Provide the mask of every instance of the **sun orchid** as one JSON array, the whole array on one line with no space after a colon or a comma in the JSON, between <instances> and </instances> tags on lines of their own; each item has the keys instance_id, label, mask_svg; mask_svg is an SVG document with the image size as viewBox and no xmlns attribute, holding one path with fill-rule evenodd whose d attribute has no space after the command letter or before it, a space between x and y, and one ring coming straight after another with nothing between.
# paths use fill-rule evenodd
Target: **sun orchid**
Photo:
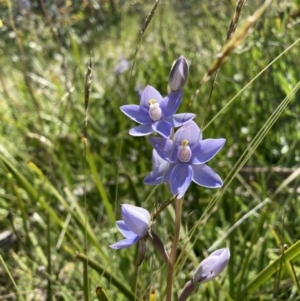
<instances>
[{"instance_id":1,"label":"sun orchid","mask_svg":"<svg viewBox=\"0 0 300 301\"><path fill-rule=\"evenodd\" d=\"M132 136L144 136L156 132L166 138L170 137L172 128L175 127L181 126L196 116L195 114L187 113L183 113L174 115L178 109L182 98L182 91L177 91L170 94L163 98L159 92L154 88L149 85L143 90L140 101L140 105L133 104L121 106L120 108L123 113L141 125L132 128L129 132Z\"/></svg>"},{"instance_id":2,"label":"sun orchid","mask_svg":"<svg viewBox=\"0 0 300 301\"><path fill-rule=\"evenodd\" d=\"M211 168L205 164L215 156L223 146L226 140L222 138L218 139L208 139L202 140L202 132L194 121L189 121L182 126L175 134L173 140L161 137L150 137L149 140L157 153L155 155L166 161L156 166L151 173L148 174L144 180L144 183L152 185L168 182L173 195L177 194L180 199L185 193L192 181L201 186L211 188L221 187L223 183L218 174Z\"/></svg>"},{"instance_id":3,"label":"sun orchid","mask_svg":"<svg viewBox=\"0 0 300 301\"><path fill-rule=\"evenodd\" d=\"M148 236L149 231L150 227L150 213L146 209L132 205L128 204L122 204L121 207L122 216L123 220L116 221L116 225L119 231L119 232L126 238L113 244L109 246L113 249L120 249L129 247L137 242L142 239Z\"/></svg>"}]
</instances>

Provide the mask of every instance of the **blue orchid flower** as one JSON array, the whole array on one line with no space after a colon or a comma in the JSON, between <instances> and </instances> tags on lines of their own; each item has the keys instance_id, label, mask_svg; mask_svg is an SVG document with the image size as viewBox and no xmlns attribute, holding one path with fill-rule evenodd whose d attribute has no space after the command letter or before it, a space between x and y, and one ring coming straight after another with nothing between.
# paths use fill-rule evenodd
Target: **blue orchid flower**
<instances>
[{"instance_id":1,"label":"blue orchid flower","mask_svg":"<svg viewBox=\"0 0 300 301\"><path fill-rule=\"evenodd\" d=\"M120 206L123 220L116 221L116 225L119 231L119 232L126 238L113 244L109 246L113 249L119 249L126 248L131 246L140 240L148 236L149 231L150 227L150 213L146 209L132 205L128 204L124 204Z\"/></svg>"},{"instance_id":2,"label":"blue orchid flower","mask_svg":"<svg viewBox=\"0 0 300 301\"><path fill-rule=\"evenodd\" d=\"M197 124L193 121L189 121L182 126L174 135L174 141L168 138L158 137L150 137L149 140L157 153L152 154L157 158L152 158L153 162L159 162L157 156L166 161L157 165L152 172L148 174L144 180L144 183L152 185L168 182L173 195L177 194L180 199L186 192L192 181L201 186L211 188L217 188L222 186L223 182L217 173L211 168L205 164L215 156L223 146L226 140L222 138L218 139L208 139L202 140L202 134Z\"/></svg>"},{"instance_id":3,"label":"blue orchid flower","mask_svg":"<svg viewBox=\"0 0 300 301\"><path fill-rule=\"evenodd\" d=\"M151 86L148 86L143 90L140 101L140 105L136 105L132 104L119 107L123 113L141 125L133 128L128 132L131 136L144 136L156 132L166 138L170 137L172 128L175 127L181 126L195 117L195 114L187 113L183 113L174 115L180 104L182 97L182 91L177 91L170 94L163 98L159 92Z\"/></svg>"}]
</instances>

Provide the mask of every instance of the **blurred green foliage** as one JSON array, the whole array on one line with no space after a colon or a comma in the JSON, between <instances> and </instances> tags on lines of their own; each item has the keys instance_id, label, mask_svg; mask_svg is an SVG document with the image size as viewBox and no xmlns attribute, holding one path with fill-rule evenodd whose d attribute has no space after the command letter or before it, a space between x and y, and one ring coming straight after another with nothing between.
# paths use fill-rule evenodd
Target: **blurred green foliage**
<instances>
[{"instance_id":1,"label":"blurred green foliage","mask_svg":"<svg viewBox=\"0 0 300 301\"><path fill-rule=\"evenodd\" d=\"M99 263L101 267L88 269L90 300L96 300L95 287L99 285L104 288L111 300L126 300L126 292L132 292L141 300L149 300L150 288L155 289L158 301L164 297L166 268L149 244L144 263L138 270L135 266L138 251L134 248L113 253L108 246L119 238L108 208L112 208L116 220L120 218L119 204L129 202L153 210L155 205L170 197L167 185L160 185L148 200L153 187L143 185L142 180L151 169L151 147L146 137L136 138L127 135L134 123L120 113L119 107L123 104L139 102L138 92L149 83L166 96L169 71L174 60L182 53L190 62L190 72L180 112L194 112L199 125L204 126L264 68L299 38L300 10L299 0L273 2L246 40L219 70L216 86L208 103L212 80L202 86L196 99L191 102L202 78L225 42L228 28L235 8L235 1L160 1L152 19L139 45L140 32L155 1L50 1L10 0L0 2L0 226L0 251L25 300L84 300L83 264L65 250L88 252L88 257ZM300 166L300 95L298 91L269 132L212 209L202 216L216 192L192 184L184 200L180 249L181 253L174 280L174 290L177 295L198 264L208 254L206 250L248 212L268 197L272 200L240 224L220 244L230 246L231 258L228 270L218 280L203 287L188 300L236 300L239 293L260 271L281 254L281 244L291 245L300 239L299 177L274 195L277 188ZM209 163L224 179L256 135L300 78L299 43L278 59L237 97L204 131L204 138L224 137L227 141L224 149ZM300 300L295 283L285 267L254 294L248 300ZM155 226L155 230L170 248L173 232L173 212L171 207L162 213ZM85 76L89 57L93 58L93 70L87 121L87 160L84 143L85 121L84 96ZM22 300L18 295L4 268L0 267L0 300ZM240 26L261 5L261 1L247 1L241 13ZM115 72L124 58L129 62L130 68L121 73ZM296 280L299 275L299 260L293 261ZM123 285L116 285L108 275L116 277ZM191 231L196 222L198 227Z\"/></svg>"}]
</instances>

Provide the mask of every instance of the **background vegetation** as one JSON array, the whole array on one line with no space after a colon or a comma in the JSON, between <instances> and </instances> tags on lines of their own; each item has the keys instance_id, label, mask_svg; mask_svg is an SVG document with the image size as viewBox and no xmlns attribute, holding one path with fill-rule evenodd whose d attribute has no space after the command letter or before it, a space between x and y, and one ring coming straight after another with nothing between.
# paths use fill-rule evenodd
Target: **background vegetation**
<instances>
[{"instance_id":1,"label":"background vegetation","mask_svg":"<svg viewBox=\"0 0 300 301\"><path fill-rule=\"evenodd\" d=\"M119 107L127 103L138 103L140 90L149 83L166 96L169 71L175 59L182 53L190 62L190 73L180 111L196 113L196 123L202 125L204 138L227 138L226 146L210 164L226 181L223 190L209 190L192 184L184 199L181 238L174 280L174 291L177 296L200 262L215 248L229 246L231 253L229 267L218 279L201 287L189 300L300 300L299 277L300 269L299 250L294 251L294 260L284 266L284 256L277 271L263 278L247 297L241 293L261 271L300 239L299 176L300 146L300 95L298 91L300 72L299 40L300 24L300 2L296 0L274 1L258 21L244 43L238 47L219 71L216 84L209 102L212 80L202 86L195 99L194 95L202 78L225 43L227 33L235 8L235 1L160 1L140 42L141 33L146 18L153 8L154 1L50 1L0 1L0 252L0 300L88 300L96 300L95 288L99 284L113 300L147 300L151 291L155 291L157 300L164 300L166 267L149 244L142 267L136 268L137 251L134 247L114 252L107 246L119 239L115 226L115 219L120 219L120 203L130 203L151 209L171 196L167 186L162 184L156 189L141 182L151 168L151 147L146 138L134 138L127 134L133 123L120 112ZM170 249L172 240L174 211L170 205L155 223L155 230ZM92 56L92 79L86 129L84 93L87 65ZM263 2L256 0L246 2L242 11L237 31ZM83 255L85 251L94 264L88 267ZM129 62L128 70L121 70L123 58ZM274 115L274 125L267 120ZM77 251L83 256L74 256Z\"/></svg>"}]
</instances>

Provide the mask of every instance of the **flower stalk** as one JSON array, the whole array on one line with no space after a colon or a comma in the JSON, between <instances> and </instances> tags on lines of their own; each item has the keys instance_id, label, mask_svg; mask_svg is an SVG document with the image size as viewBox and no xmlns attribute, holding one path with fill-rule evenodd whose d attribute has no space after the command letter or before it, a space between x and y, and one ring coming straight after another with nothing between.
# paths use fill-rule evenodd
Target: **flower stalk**
<instances>
[{"instance_id":1,"label":"flower stalk","mask_svg":"<svg viewBox=\"0 0 300 301\"><path fill-rule=\"evenodd\" d=\"M175 265L177 248L179 240L181 222L182 204L182 198L175 200L175 221L174 238L167 270L167 281L166 300L168 301L172 301L173 276L174 270Z\"/></svg>"}]
</instances>

